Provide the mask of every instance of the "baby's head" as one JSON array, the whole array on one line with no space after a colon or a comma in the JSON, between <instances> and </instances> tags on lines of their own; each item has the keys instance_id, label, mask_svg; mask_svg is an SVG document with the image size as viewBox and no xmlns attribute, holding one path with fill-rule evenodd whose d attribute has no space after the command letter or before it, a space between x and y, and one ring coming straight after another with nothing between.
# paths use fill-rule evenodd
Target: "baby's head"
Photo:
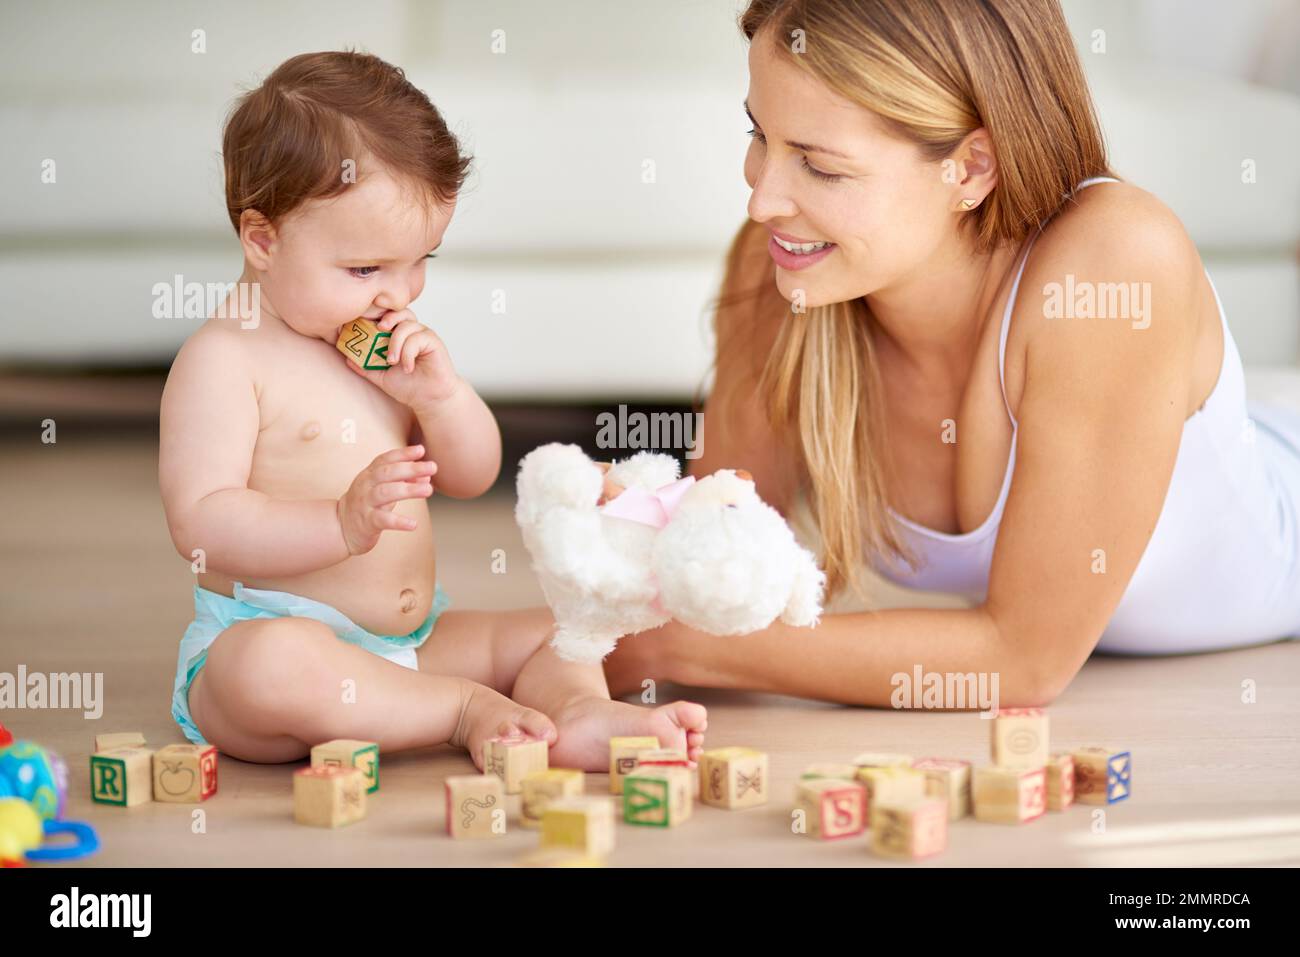
<instances>
[{"instance_id":1,"label":"baby's head","mask_svg":"<svg viewBox=\"0 0 1300 957\"><path fill-rule=\"evenodd\" d=\"M334 343L341 324L358 316L377 318L386 311L404 309L424 288L426 256L441 243L471 162L433 104L397 68L372 55L352 52L323 52L298 55L284 62L257 88L242 96L226 121L223 144L228 212L244 250L245 270L260 282L263 305L297 332Z\"/></svg>"}]
</instances>

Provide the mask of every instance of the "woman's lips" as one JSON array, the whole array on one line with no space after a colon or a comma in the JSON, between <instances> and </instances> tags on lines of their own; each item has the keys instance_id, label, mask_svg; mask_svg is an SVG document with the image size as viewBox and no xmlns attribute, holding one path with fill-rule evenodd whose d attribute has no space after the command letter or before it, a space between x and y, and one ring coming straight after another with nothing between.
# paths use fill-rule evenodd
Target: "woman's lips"
<instances>
[{"instance_id":1,"label":"woman's lips","mask_svg":"<svg viewBox=\"0 0 1300 957\"><path fill-rule=\"evenodd\" d=\"M775 263L782 268L791 271L795 271L807 268L821 261L831 254L837 248L835 244L831 243L816 251L804 254L790 252L780 245L774 236L769 238L768 250Z\"/></svg>"}]
</instances>

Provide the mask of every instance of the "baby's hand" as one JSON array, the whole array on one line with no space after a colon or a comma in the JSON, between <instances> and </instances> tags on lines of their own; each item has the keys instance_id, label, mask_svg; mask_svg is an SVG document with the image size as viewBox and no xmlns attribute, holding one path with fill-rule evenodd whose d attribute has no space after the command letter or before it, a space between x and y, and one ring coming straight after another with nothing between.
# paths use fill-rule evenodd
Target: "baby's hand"
<instances>
[{"instance_id":1,"label":"baby's hand","mask_svg":"<svg viewBox=\"0 0 1300 957\"><path fill-rule=\"evenodd\" d=\"M349 554L358 556L374 548L384 530L414 530L417 526L415 520L394 514L393 509L398 501L429 497L433 491L431 477L438 467L431 461L423 461L424 445L414 445L381 454L357 476L344 496L338 500L337 511Z\"/></svg>"},{"instance_id":2,"label":"baby's hand","mask_svg":"<svg viewBox=\"0 0 1300 957\"><path fill-rule=\"evenodd\" d=\"M418 413L436 406L454 394L461 385L461 381L440 338L416 319L411 310L387 312L376 324L380 330L392 332L387 351L390 367L384 371L364 370L351 361L346 364L355 372L367 378L392 398L413 409Z\"/></svg>"}]
</instances>

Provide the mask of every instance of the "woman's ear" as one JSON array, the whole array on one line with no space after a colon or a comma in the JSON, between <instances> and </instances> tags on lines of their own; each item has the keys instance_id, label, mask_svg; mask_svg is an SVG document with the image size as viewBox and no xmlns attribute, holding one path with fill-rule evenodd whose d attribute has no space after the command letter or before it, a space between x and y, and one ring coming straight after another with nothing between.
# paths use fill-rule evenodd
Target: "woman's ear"
<instances>
[{"instance_id":1,"label":"woman's ear","mask_svg":"<svg viewBox=\"0 0 1300 957\"><path fill-rule=\"evenodd\" d=\"M260 213L251 209L245 209L240 215L240 241L243 248L245 257L252 267L259 271L265 271L270 266L271 248L277 238L277 232L273 224Z\"/></svg>"},{"instance_id":2,"label":"woman's ear","mask_svg":"<svg viewBox=\"0 0 1300 957\"><path fill-rule=\"evenodd\" d=\"M997 162L991 138L985 129L981 127L968 133L951 156L957 166L954 186L953 209L968 210L978 206L997 185Z\"/></svg>"}]
</instances>

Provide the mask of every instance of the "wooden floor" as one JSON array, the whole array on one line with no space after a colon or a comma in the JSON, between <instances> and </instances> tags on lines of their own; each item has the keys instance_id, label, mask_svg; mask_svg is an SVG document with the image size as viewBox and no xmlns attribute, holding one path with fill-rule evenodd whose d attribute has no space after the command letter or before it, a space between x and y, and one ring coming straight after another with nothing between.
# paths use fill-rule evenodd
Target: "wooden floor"
<instances>
[{"instance_id":1,"label":"wooden floor","mask_svg":"<svg viewBox=\"0 0 1300 957\"><path fill-rule=\"evenodd\" d=\"M103 672L105 709L97 722L69 710L4 711L0 718L16 735L57 750L70 765L69 818L93 822L104 845L90 863L105 865L507 865L537 844L537 833L518 829L491 843L454 842L442 836L442 779L473 770L467 754L445 748L383 756L381 786L364 821L333 833L297 826L291 821L291 766L256 766L222 757L219 794L205 805L206 833L192 834L192 806L153 804L121 810L92 804L88 796L88 758L94 733L140 729L154 747L184 740L168 713L177 642L192 613L192 575L171 547L157 494L155 438L145 433L89 427L61 431L55 445L42 445L35 435L9 436L0 446L0 500L7 503L0 548L0 671ZM961 820L952 827L948 852L922 865L1297 865L1300 857L1300 641L1235 652L1145 660L1094 657L1051 710L1053 747L1113 742L1133 751L1134 794L1096 819L1094 809L1078 806L1019 828ZM897 866L871 856L862 838L824 844L791 833L791 798L797 774L810 762L846 760L862 750L894 750L987 762L988 724L973 713L900 712L850 708L773 696L660 687L660 695L690 696L710 707L708 746L746 744L770 753L774 798L768 806L735 813L700 806L684 826L667 832L620 825L610 865ZM518 544L508 495L493 495L475 502L433 499L441 582L459 608L508 608L540 603L540 592L527 575L493 576L476 556L483 540ZM1242 703L1242 683L1256 682L1256 703ZM592 774L587 790L604 793L607 776Z\"/></svg>"}]
</instances>

